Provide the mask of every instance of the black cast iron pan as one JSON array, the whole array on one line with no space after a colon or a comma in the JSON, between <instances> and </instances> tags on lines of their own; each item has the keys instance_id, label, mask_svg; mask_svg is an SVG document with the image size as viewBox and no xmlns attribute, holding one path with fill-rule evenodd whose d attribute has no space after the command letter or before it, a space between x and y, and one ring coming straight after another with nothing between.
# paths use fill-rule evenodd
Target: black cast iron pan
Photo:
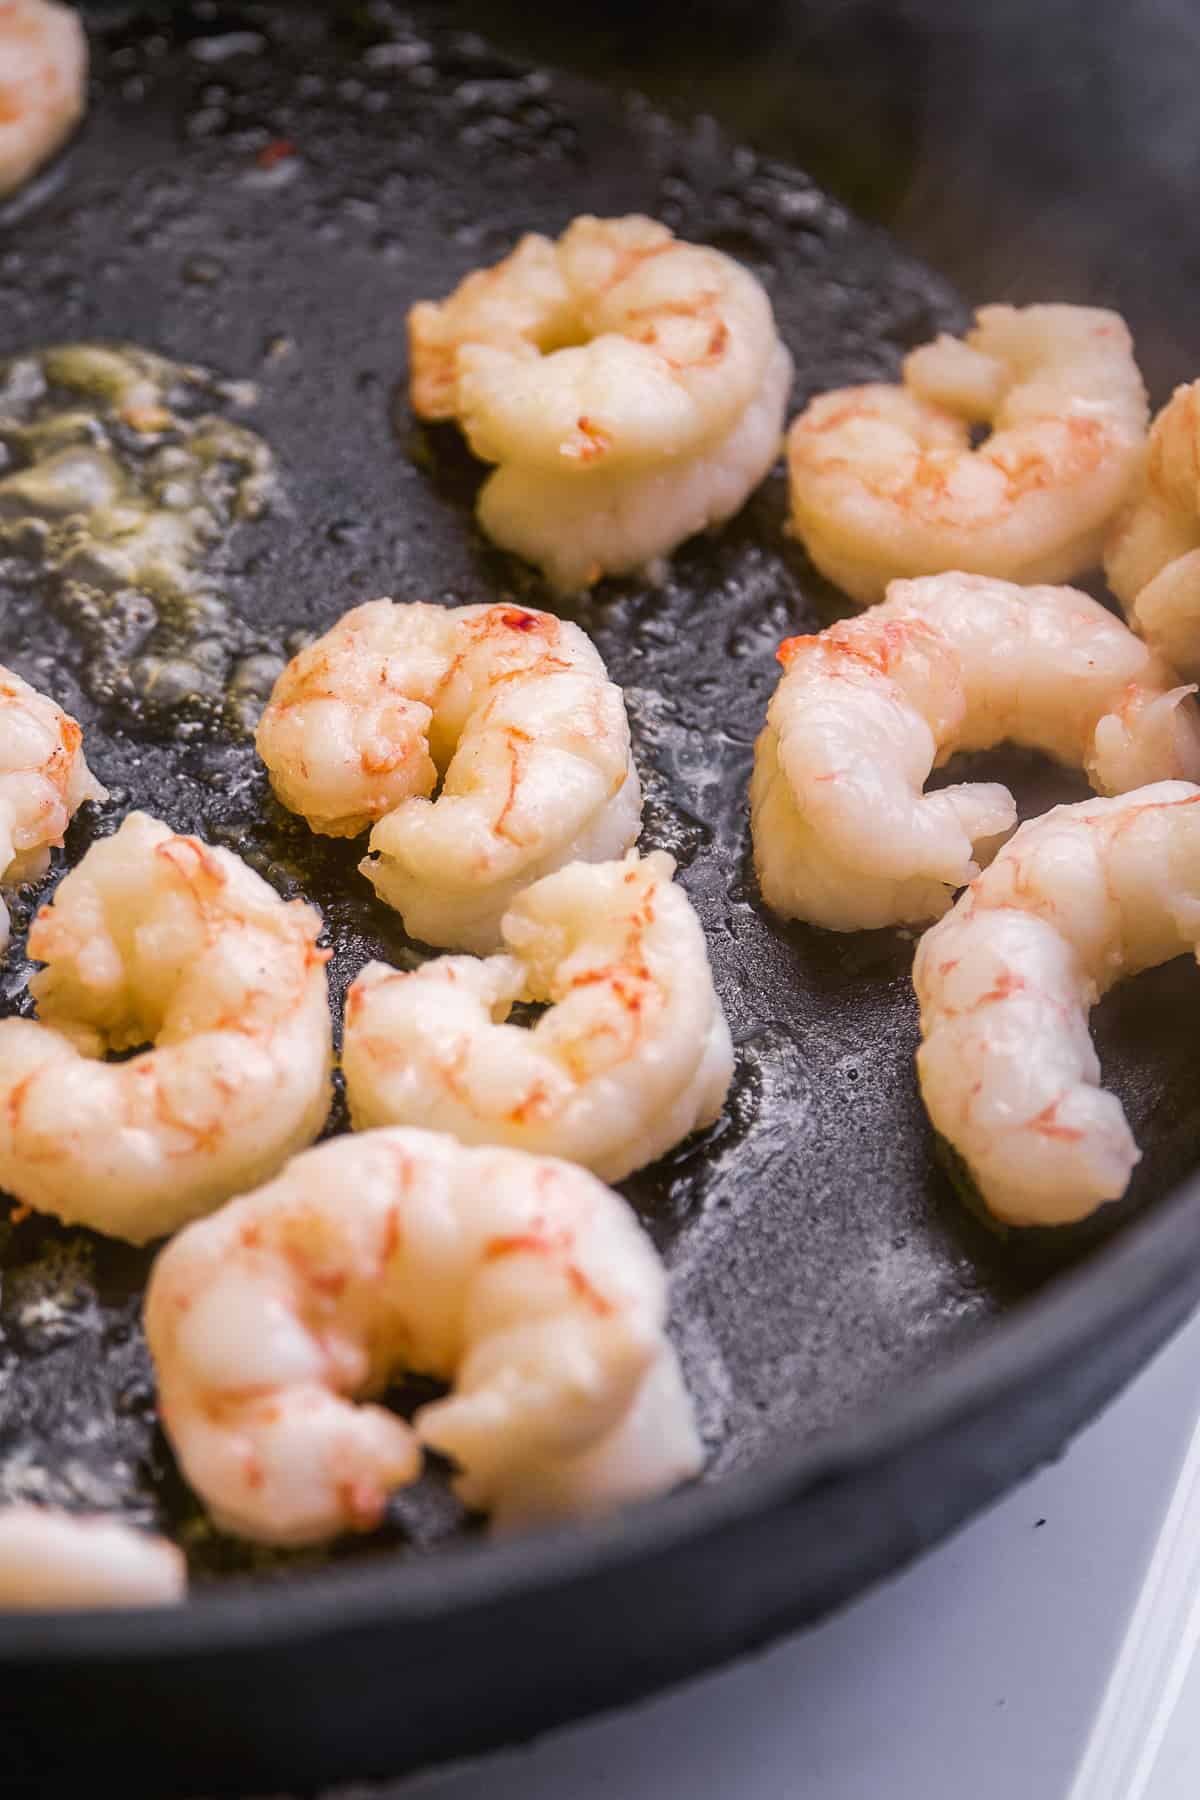
<instances>
[{"instance_id":1,"label":"black cast iron pan","mask_svg":"<svg viewBox=\"0 0 1200 1800\"><path fill-rule=\"evenodd\" d=\"M193 1601L173 1615L6 1620L0 1628L0 1776L48 1793L106 1781L157 1795L317 1786L471 1751L643 1693L817 1616L933 1541L1060 1446L1181 1321L1200 1292L1196 968L1181 961L1112 994L1095 1017L1106 1078L1123 1098L1145 1155L1127 1200L1073 1233L1000 1236L961 1205L915 1094L909 940L781 927L760 906L750 864L744 787L781 637L846 609L782 532L786 493L777 474L721 535L683 548L664 589L611 583L570 607L626 690L648 793L645 844L670 848L702 917L740 1055L725 1123L625 1187L674 1269L674 1330L702 1419L709 1467L695 1488L599 1524L493 1545L434 1476L396 1501L385 1531L324 1556L255 1554L210 1532L157 1434L137 1311L148 1257L35 1219L0 1227L0 1493L111 1507L171 1532L189 1549ZM252 421L278 455L286 502L236 534L219 583L237 621L207 652L214 691L144 708L113 675L112 652L28 565L0 563L0 653L80 716L112 803L72 829L66 864L134 803L243 852L286 893L304 891L326 911L336 996L368 955L420 955L352 871L356 852L315 840L276 807L227 699L242 657L279 655L365 597L548 600L533 576L480 540L469 512L479 473L451 431L417 429L403 404L403 312L534 228L557 232L574 212L645 210L744 259L767 283L797 364L796 403L820 387L893 373L905 348L966 320L964 296L886 233L858 221L779 155L790 145L851 199L936 251L974 299L1080 297L1125 304L1156 388L1189 374L1186 255L1155 186L1141 241L1127 235L1153 171L1116 124L1185 94L1172 9L1147 9L1140 42L1160 45L1165 73L1144 95L1115 10L1011 9L1000 19L881 4L736 9L583 8L571 29L477 4L412 15L384 6L95 12L94 94L88 126L57 167L0 221L0 355L81 338L129 339L261 384ZM1032 811L1082 792L1072 778L1015 755L987 759ZM179 622L149 614L138 650L169 651ZM772 150L756 154L712 121L686 122L700 103ZM19 940L3 971L5 1005L25 1005ZM1158 280L1131 278L1129 242L1152 244ZM536 59L548 50L589 77L546 76ZM1086 112L1090 94L1107 95L1112 130ZM668 113L626 92L640 81Z\"/></svg>"}]
</instances>

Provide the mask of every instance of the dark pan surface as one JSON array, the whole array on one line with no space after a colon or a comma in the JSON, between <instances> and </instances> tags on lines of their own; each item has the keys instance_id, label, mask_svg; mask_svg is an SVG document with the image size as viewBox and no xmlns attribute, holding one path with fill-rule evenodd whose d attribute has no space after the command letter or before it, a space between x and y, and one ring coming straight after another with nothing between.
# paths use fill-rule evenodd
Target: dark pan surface
<instances>
[{"instance_id":1,"label":"dark pan surface","mask_svg":"<svg viewBox=\"0 0 1200 1800\"><path fill-rule=\"evenodd\" d=\"M374 594L461 603L504 596L554 606L532 575L482 542L470 517L479 472L452 431L417 428L403 403L404 311L415 298L443 295L468 268L497 259L524 229L558 232L575 212L643 210L744 260L766 282L797 365L795 404L826 386L893 375L906 348L966 319L955 293L794 171L731 146L711 124L684 131L635 102L509 62L472 37L381 7L336 14L209 7L97 30L93 110L84 134L51 176L0 220L0 355L76 339L129 340L261 385L249 422L277 452L286 502L238 530L225 580L244 638L279 654ZM1078 1232L1002 1238L960 1205L915 1093L911 942L891 932L844 937L775 924L759 903L749 859L746 783L782 637L846 610L784 534L785 484L778 471L727 530L679 551L665 588L608 583L565 611L591 634L628 699L648 800L643 846L670 849L702 918L738 1049L738 1080L723 1124L624 1187L674 1271L674 1326L709 1448L707 1480L806 1444L911 1386L1193 1169L1200 1140L1195 1081L1197 970L1182 960L1114 993L1095 1016L1102 1064L1146 1152L1127 1201ZM211 1534L157 1433L137 1307L150 1256L33 1219L0 1227L0 1500L24 1496L119 1508L185 1542L197 1580L319 1558L256 1554ZM149 719L97 698L93 655L19 558L0 566L0 655L81 718L93 766L114 793L108 808L74 828L58 872L134 804L241 852L285 894L305 893L326 912L335 998L371 955L405 963L420 954L353 870L359 850L317 841L273 803L251 745L220 701ZM387 1530L335 1553L425 1555L472 1530L437 1477L396 1500ZM1012 754L980 759L1033 809L1084 793L1075 778ZM27 968L17 943L3 968L4 1007L20 1011ZM20 932L55 877L14 911Z\"/></svg>"}]
</instances>

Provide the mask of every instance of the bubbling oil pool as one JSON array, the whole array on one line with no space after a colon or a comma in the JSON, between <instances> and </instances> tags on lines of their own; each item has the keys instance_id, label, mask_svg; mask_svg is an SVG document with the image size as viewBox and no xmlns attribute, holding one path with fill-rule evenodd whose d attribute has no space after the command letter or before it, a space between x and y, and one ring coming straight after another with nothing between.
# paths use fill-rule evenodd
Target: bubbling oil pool
<instances>
[{"instance_id":1,"label":"bubbling oil pool","mask_svg":"<svg viewBox=\"0 0 1200 1800\"><path fill-rule=\"evenodd\" d=\"M35 351L0 364L0 575L10 587L30 586L67 624L87 652L82 671L87 694L128 729L209 721L243 734L252 728L285 658L235 614L221 594L221 574L235 522L258 517L278 494L272 452L254 432L209 407L249 407L256 396L252 385L219 381L206 369L182 367L138 347L78 344Z\"/></svg>"},{"instance_id":2,"label":"bubbling oil pool","mask_svg":"<svg viewBox=\"0 0 1200 1800\"><path fill-rule=\"evenodd\" d=\"M479 41L386 6L371 6L344 32L325 17L259 6L242 21L202 6L154 29L116 26L96 36L92 152L67 156L55 191L0 223L0 312L14 339L0 389L0 655L78 715L110 805L77 821L50 880L13 908L18 931L64 868L135 804L237 851L287 895L303 892L326 913L334 1004L371 955L409 967L423 956L353 870L362 846L317 839L273 803L250 739L255 713L282 659L354 603L379 593L455 603L508 596L564 612L588 630L627 696L648 803L642 845L670 849L702 918L739 1052L738 1082L716 1131L623 1185L674 1270L674 1326L715 1472L751 1461L782 1434L796 1442L874 1397L1034 1283L951 1203L943 1206L910 1066L914 1032L906 945L888 933L836 941L775 926L760 909L749 869L745 784L782 637L846 609L784 538L785 485L778 471L724 532L681 549L662 588L612 583L559 607L531 573L480 541L469 512L481 474L451 429L420 430L388 391L402 378L404 305L446 292L467 268L499 257L525 228L558 232L574 212L643 210L742 259L766 282L797 365L797 404L817 388L892 375L902 350L964 320L948 288L794 172L728 143L707 123L685 131L637 103L508 61ZM0 1226L0 1495L114 1507L177 1536L199 1576L315 1563L325 1554L257 1551L214 1535L159 1438L137 1312L149 1256L36 1219ZM105 506L132 504L131 537L153 533L153 507L186 521L187 552L153 579L105 540L104 520L65 532L54 499L80 450L74 473ZM462 1534L462 1513L437 1473L395 1500L386 1529L331 1553L423 1552ZM129 418L113 368L38 352L50 319L60 342L137 341L123 378L151 385ZM5 1008L29 1007L20 943L0 971ZM262 390L254 408L230 379L251 375ZM889 1195L886 1217L858 1199L859 1191Z\"/></svg>"}]
</instances>

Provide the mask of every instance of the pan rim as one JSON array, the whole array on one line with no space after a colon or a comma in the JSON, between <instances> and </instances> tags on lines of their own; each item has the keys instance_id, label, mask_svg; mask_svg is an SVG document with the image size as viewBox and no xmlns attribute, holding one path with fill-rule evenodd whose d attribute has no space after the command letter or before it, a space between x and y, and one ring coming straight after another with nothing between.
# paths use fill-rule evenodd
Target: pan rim
<instances>
[{"instance_id":1,"label":"pan rim","mask_svg":"<svg viewBox=\"0 0 1200 1800\"><path fill-rule=\"evenodd\" d=\"M1060 1371L1128 1318L1186 1292L1193 1303L1200 1297L1200 1256L1180 1256L1178 1238L1200 1224L1199 1172L1088 1258L988 1325L947 1363L799 1450L775 1450L751 1467L611 1515L523 1536L455 1546L418 1560L381 1557L283 1578L240 1577L193 1592L182 1607L0 1614L0 1670L39 1661L74 1667L103 1657L111 1663L190 1657L210 1651L295 1645L300 1632L311 1641L387 1625L461 1615L522 1595L603 1575L618 1566L655 1557L793 1505L813 1491L855 1481L871 1468L886 1467L979 1410L990 1410L1016 1391L1035 1391L1039 1376ZM1175 1329L1168 1323L1155 1339L1158 1348Z\"/></svg>"}]
</instances>

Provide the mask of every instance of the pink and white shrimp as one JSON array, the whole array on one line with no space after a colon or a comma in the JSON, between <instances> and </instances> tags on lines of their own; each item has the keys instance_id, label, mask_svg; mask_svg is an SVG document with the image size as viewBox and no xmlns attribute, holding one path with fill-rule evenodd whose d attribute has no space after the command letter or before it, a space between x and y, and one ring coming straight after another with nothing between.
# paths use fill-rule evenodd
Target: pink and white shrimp
<instances>
[{"instance_id":1,"label":"pink and white shrimp","mask_svg":"<svg viewBox=\"0 0 1200 1800\"><path fill-rule=\"evenodd\" d=\"M84 801L106 799L106 792L89 770L82 748L82 732L76 721L10 670L0 667L0 884L11 888L40 877L49 865L49 848L61 846L67 825ZM0 951L8 942L10 921L7 909L0 899Z\"/></svg>"},{"instance_id":2,"label":"pink and white shrimp","mask_svg":"<svg viewBox=\"0 0 1200 1800\"><path fill-rule=\"evenodd\" d=\"M818 568L859 604L878 602L891 579L960 570L1025 582L1069 582L1099 562L1105 529L1137 473L1147 430L1147 401L1127 328L1117 313L1067 305L995 306L981 308L965 341L943 336L906 357L902 385L874 384L828 392L811 401L788 431L792 527ZM988 423L992 434L977 448L971 448L970 425Z\"/></svg>"},{"instance_id":3,"label":"pink and white shrimp","mask_svg":"<svg viewBox=\"0 0 1200 1800\"><path fill-rule=\"evenodd\" d=\"M1200 676L1200 385L1199 381L1180 387L1152 423L1144 468L1129 503L1115 521L1105 548L1105 571L1109 583L1135 629L1188 676Z\"/></svg>"},{"instance_id":4,"label":"pink and white shrimp","mask_svg":"<svg viewBox=\"0 0 1200 1800\"><path fill-rule=\"evenodd\" d=\"M604 861L626 851L640 828L641 797L622 694L582 630L549 614L505 604L450 608L382 599L359 606L296 657L280 675L258 730L257 744L280 800L322 834L351 837L374 825L362 871L415 937L436 946L486 953L499 947L501 919L518 891L570 861Z\"/></svg>"},{"instance_id":5,"label":"pink and white shrimp","mask_svg":"<svg viewBox=\"0 0 1200 1800\"><path fill-rule=\"evenodd\" d=\"M173 1545L109 1516L80 1514L32 1505L13 1505L0 1508L0 1613L9 1611L162 1606L176 1603L184 1597L187 1576L183 1556Z\"/></svg>"},{"instance_id":6,"label":"pink and white shrimp","mask_svg":"<svg viewBox=\"0 0 1200 1800\"><path fill-rule=\"evenodd\" d=\"M1200 787L1165 781L1124 795L1060 807L1024 825L945 917L921 938L913 970L923 1033L917 1060L923 1097L933 1123L964 1158L988 1208L1013 1225L1057 1225L1076 1221L1123 1193L1139 1154L1118 1099L1100 1087L1100 1068L1088 1031L1088 1011L1115 982L1188 951L1200 954Z\"/></svg>"},{"instance_id":7,"label":"pink and white shrimp","mask_svg":"<svg viewBox=\"0 0 1200 1800\"><path fill-rule=\"evenodd\" d=\"M324 951L316 948L321 916L302 901L285 902L234 854L179 834L144 814L132 813L114 836L95 842L37 915L28 937L29 956L47 966L30 981L40 1018L0 1020L0 1186L31 1208L141 1244L266 1178L318 1134L329 1109L332 1051ZM155 1046L121 1062L105 1061L105 1054L148 1044Z\"/></svg>"},{"instance_id":8,"label":"pink and white shrimp","mask_svg":"<svg viewBox=\"0 0 1200 1800\"><path fill-rule=\"evenodd\" d=\"M505 953L483 960L444 956L405 974L374 962L361 972L347 996L343 1067L355 1126L422 1124L472 1144L503 1144L580 1163L608 1182L621 1179L718 1117L731 1081L733 1057L729 1033L713 984L702 927L684 892L673 882L674 864L662 852L603 864L572 864L524 891L502 921ZM529 1030L504 1021L517 999L548 1003L548 1009Z\"/></svg>"},{"instance_id":9,"label":"pink and white shrimp","mask_svg":"<svg viewBox=\"0 0 1200 1800\"><path fill-rule=\"evenodd\" d=\"M396 1129L339 1138L297 1157L275 1181L184 1231L163 1251L153 1269L145 1304L146 1334L156 1367L162 1422L187 1478L222 1528L262 1541L297 1545L379 1525L391 1490L417 1478L425 1445L455 1460L459 1496L502 1526L594 1511L660 1491L697 1472L701 1459L690 1403L665 1330L666 1278L658 1258L625 1201L577 1166L500 1148L471 1149L436 1133ZM411 1426L382 1406L357 1402L382 1392L402 1368L448 1381L451 1393L417 1411Z\"/></svg>"},{"instance_id":10,"label":"pink and white shrimp","mask_svg":"<svg viewBox=\"0 0 1200 1800\"><path fill-rule=\"evenodd\" d=\"M79 120L84 110L88 56L86 38L76 9L47 0L0 0L0 197L18 188L54 153Z\"/></svg>"},{"instance_id":11,"label":"pink and white shrimp","mask_svg":"<svg viewBox=\"0 0 1200 1800\"><path fill-rule=\"evenodd\" d=\"M785 670L758 741L751 790L755 860L763 897L775 911L840 931L925 922L940 915L1017 822L1013 797L999 784L975 783L924 793L926 777L956 751L986 748L1005 741L1031 746L1084 771L1095 789L1111 795L1159 779L1200 780L1200 716L1192 692L1146 645L1093 599L1071 588L1022 587L981 576L954 573L890 585L886 602L815 635L787 640L779 654Z\"/></svg>"},{"instance_id":12,"label":"pink and white shrimp","mask_svg":"<svg viewBox=\"0 0 1200 1800\"><path fill-rule=\"evenodd\" d=\"M681 242L661 223L636 215L615 219L577 218L557 242L529 234L501 264L473 273L442 303L419 302L409 314L411 395L419 417L458 420L475 454L498 467L480 490L479 523L495 541L539 566L559 591L577 591L607 574L661 571L662 560L684 539L735 514L778 457L792 369L764 289L748 271L713 248Z\"/></svg>"}]
</instances>

